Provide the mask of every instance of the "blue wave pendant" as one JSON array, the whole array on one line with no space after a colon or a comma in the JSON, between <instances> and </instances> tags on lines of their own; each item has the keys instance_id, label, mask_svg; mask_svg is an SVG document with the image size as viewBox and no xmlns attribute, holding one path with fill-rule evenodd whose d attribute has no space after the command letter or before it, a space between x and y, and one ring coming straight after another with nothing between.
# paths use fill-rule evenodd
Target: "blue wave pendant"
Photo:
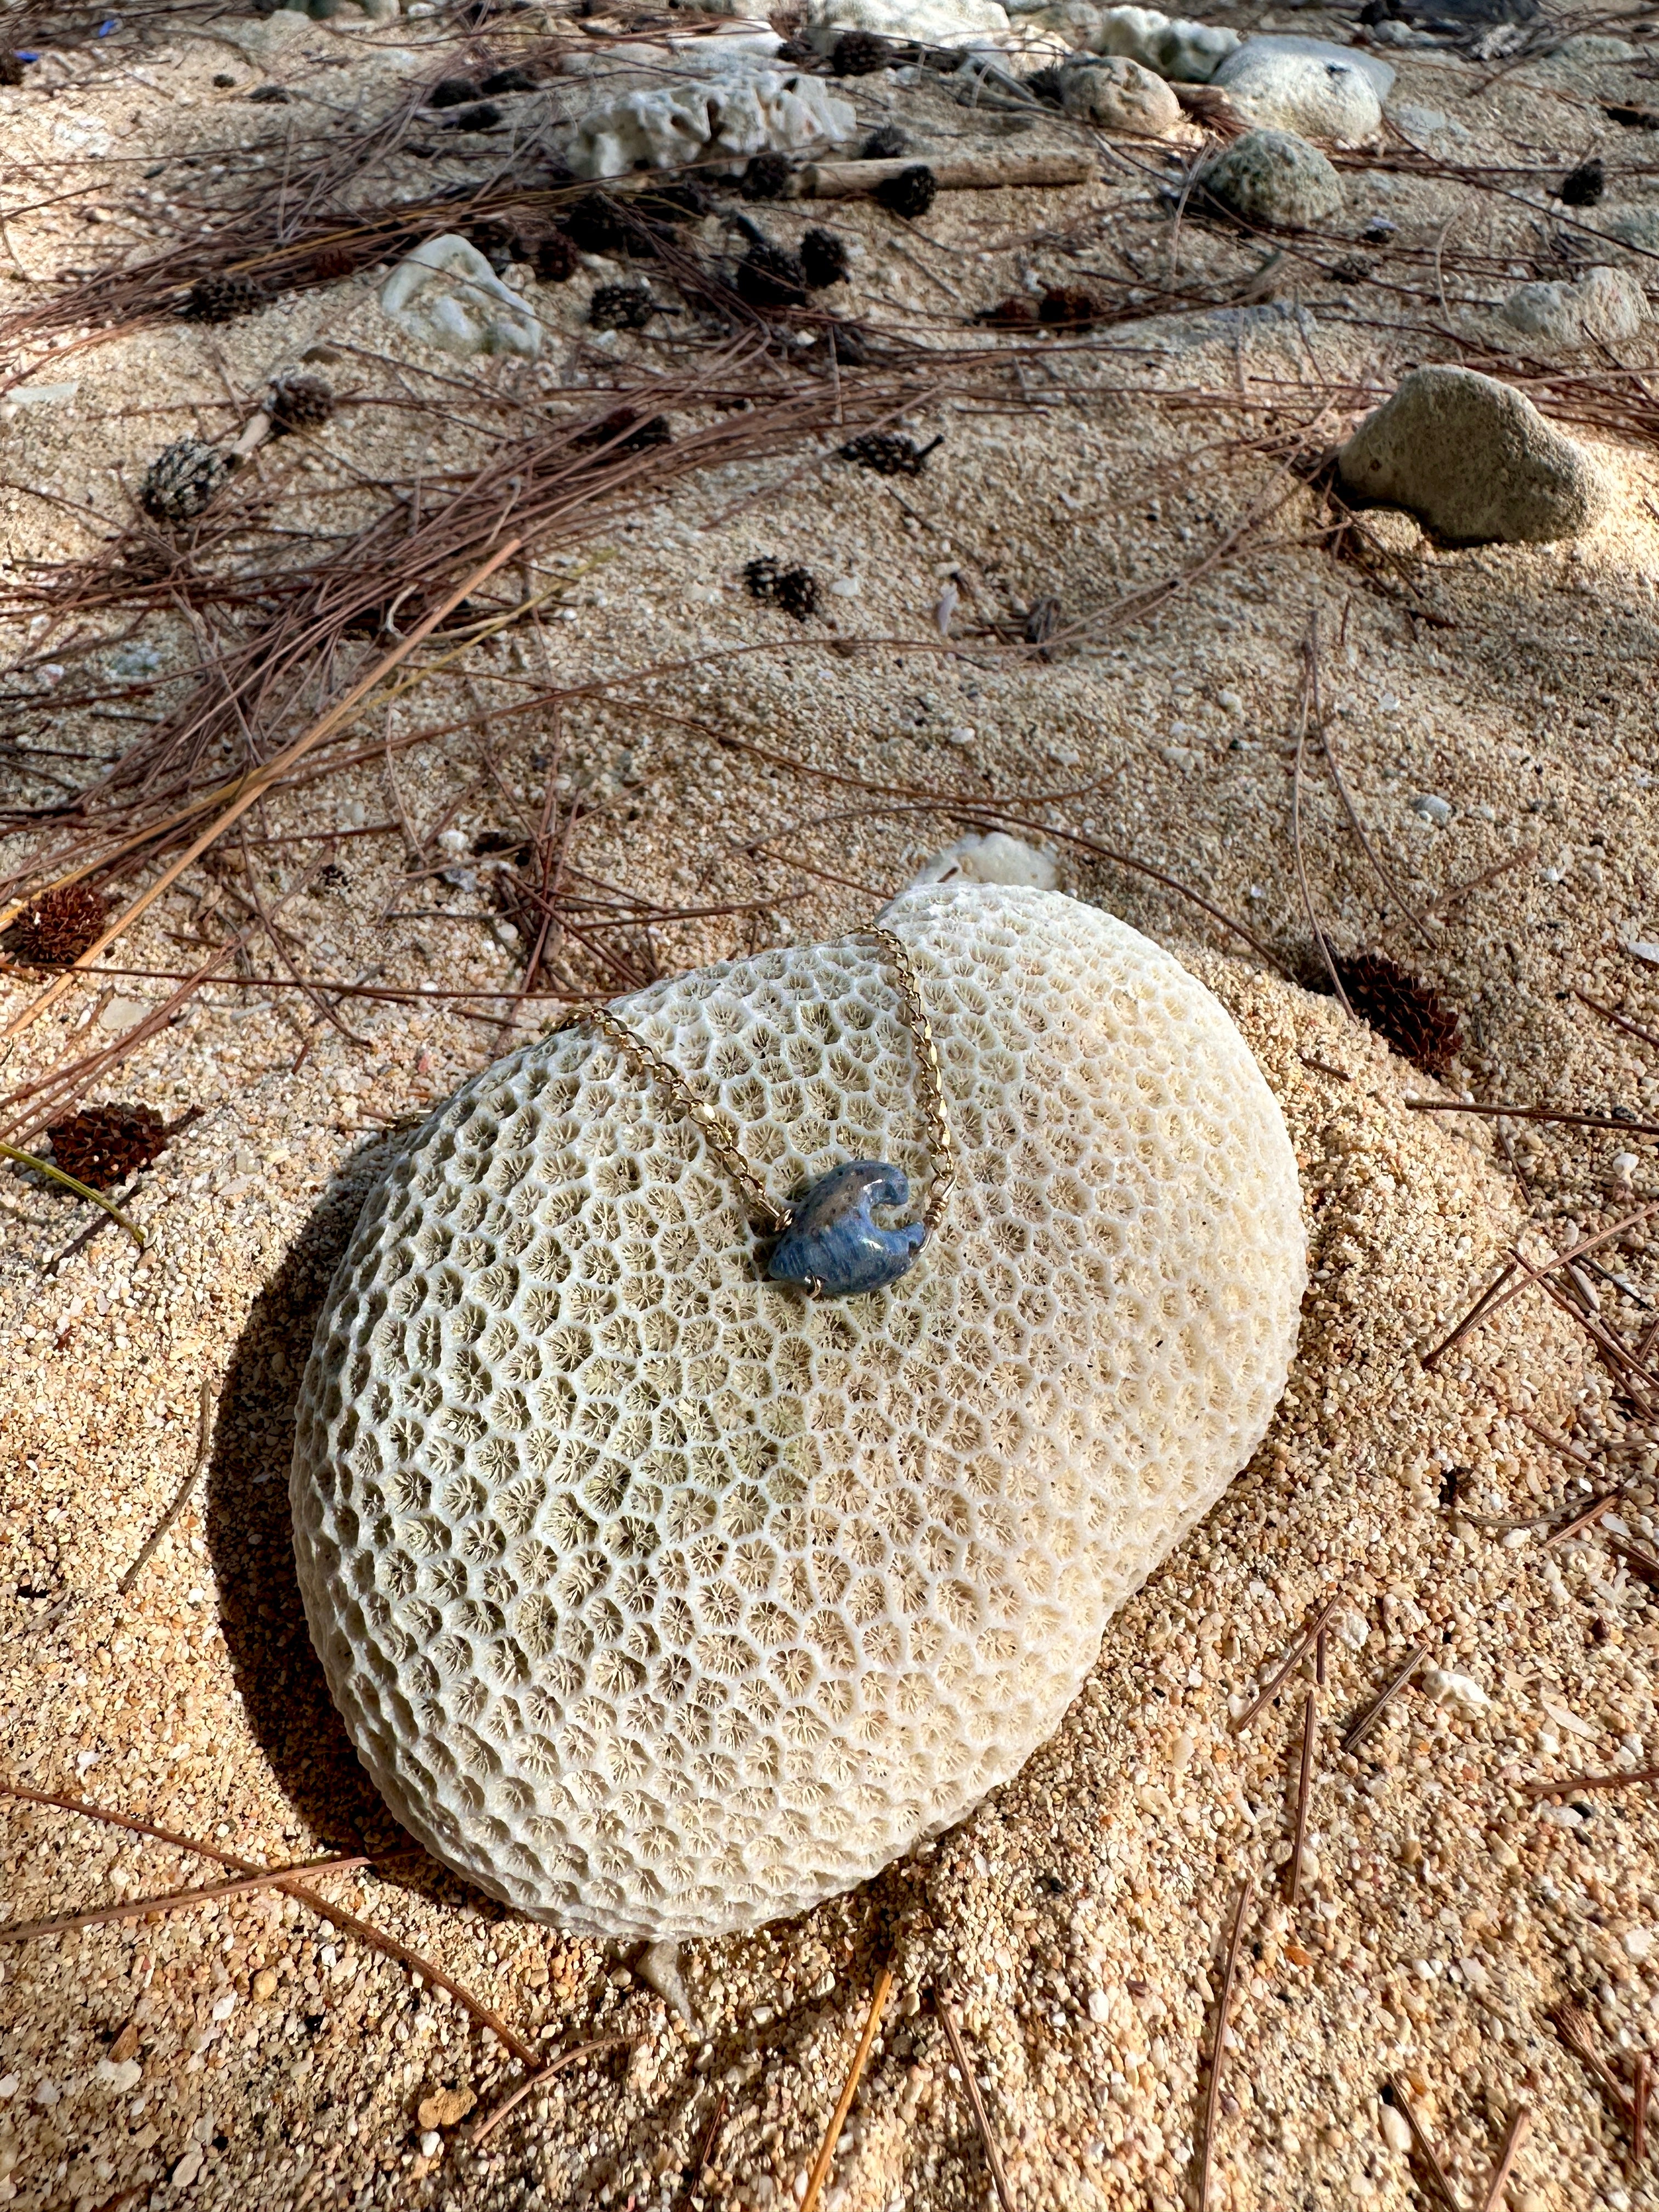
<instances>
[{"instance_id":1,"label":"blue wave pendant","mask_svg":"<svg viewBox=\"0 0 1659 2212\"><path fill-rule=\"evenodd\" d=\"M909 1194L908 1178L901 1170L883 1162L854 1161L837 1166L812 1187L772 1252L767 1268L770 1279L799 1285L813 1297L848 1297L878 1290L897 1279L910 1268L927 1237L926 1224L914 1221L890 1231L872 1220L872 1205L906 1206Z\"/></svg>"}]
</instances>

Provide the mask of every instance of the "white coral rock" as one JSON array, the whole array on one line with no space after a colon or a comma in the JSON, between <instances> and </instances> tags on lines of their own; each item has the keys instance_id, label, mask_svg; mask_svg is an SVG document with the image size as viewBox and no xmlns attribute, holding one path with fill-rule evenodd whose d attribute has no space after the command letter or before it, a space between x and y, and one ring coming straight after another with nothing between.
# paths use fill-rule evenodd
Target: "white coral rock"
<instances>
[{"instance_id":1,"label":"white coral rock","mask_svg":"<svg viewBox=\"0 0 1659 2212\"><path fill-rule=\"evenodd\" d=\"M663 1940L752 1926L841 1893L964 1814L1053 1732L1095 1660L1104 1621L1219 1495L1264 1434L1295 1346L1306 1267L1295 1162L1276 1103L1225 1012L1173 958L1112 917L1051 891L960 884L907 891L885 915L910 950L937 1043L961 1175L940 1227L908 1275L880 1294L814 1304L763 1280L739 1194L660 1089L580 1024L484 1071L432 1118L368 1201L320 1319L300 1405L291 1489L299 1583L330 1688L362 1760L400 1820L449 1866L523 1911L584 1931ZM617 1012L737 1123L744 1154L780 1197L850 1156L893 1159L923 1192L930 1173L912 1041L877 948L859 939L769 951L654 985Z\"/></svg>"},{"instance_id":2,"label":"white coral rock","mask_svg":"<svg viewBox=\"0 0 1659 2212\"><path fill-rule=\"evenodd\" d=\"M1528 283L1510 292L1502 311L1511 325L1565 347L1581 347L1594 342L1624 343L1638 336L1649 317L1643 284L1630 272L1598 265L1585 271L1577 280Z\"/></svg>"},{"instance_id":3,"label":"white coral rock","mask_svg":"<svg viewBox=\"0 0 1659 2212\"><path fill-rule=\"evenodd\" d=\"M1060 878L1053 856L1004 831L993 831L981 835L969 835L938 854L916 873L912 887L957 882L967 882L1054 890Z\"/></svg>"},{"instance_id":4,"label":"white coral rock","mask_svg":"<svg viewBox=\"0 0 1659 2212\"><path fill-rule=\"evenodd\" d=\"M1180 82L1208 82L1226 58L1240 46L1239 33L1231 28L1169 17L1159 10L1131 5L1097 8L1091 0L1068 0L1059 16L1079 43L1096 54L1127 57L1166 79Z\"/></svg>"},{"instance_id":5,"label":"white coral rock","mask_svg":"<svg viewBox=\"0 0 1659 2212\"><path fill-rule=\"evenodd\" d=\"M820 78L736 62L713 76L629 92L597 107L579 119L568 153L570 167L580 176L597 179L621 175L641 165L654 168L675 167L711 155L744 158L765 152L795 153L822 149L851 136L857 120L854 105L830 94Z\"/></svg>"},{"instance_id":6,"label":"white coral rock","mask_svg":"<svg viewBox=\"0 0 1659 2212\"><path fill-rule=\"evenodd\" d=\"M380 306L390 319L416 340L463 355L511 355L534 359L540 351L541 326L522 300L499 279L483 254L465 238L451 233L426 240L395 266L380 292Z\"/></svg>"},{"instance_id":7,"label":"white coral rock","mask_svg":"<svg viewBox=\"0 0 1659 2212\"><path fill-rule=\"evenodd\" d=\"M861 31L895 40L951 49L1001 45L1011 33L1009 16L999 0L808 0L806 35L815 47L827 53L845 31Z\"/></svg>"}]
</instances>

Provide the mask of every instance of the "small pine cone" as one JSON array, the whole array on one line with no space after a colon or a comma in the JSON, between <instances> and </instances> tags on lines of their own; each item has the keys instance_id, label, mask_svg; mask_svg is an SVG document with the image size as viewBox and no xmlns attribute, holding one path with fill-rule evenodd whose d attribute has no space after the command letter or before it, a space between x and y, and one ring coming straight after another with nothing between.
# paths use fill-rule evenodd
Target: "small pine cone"
<instances>
[{"instance_id":1,"label":"small pine cone","mask_svg":"<svg viewBox=\"0 0 1659 2212\"><path fill-rule=\"evenodd\" d=\"M576 434L572 442L578 449L607 448L605 458L609 460L622 453L633 453L672 442L672 434L666 417L659 415L641 421L626 407L616 410Z\"/></svg>"},{"instance_id":2,"label":"small pine cone","mask_svg":"<svg viewBox=\"0 0 1659 2212\"><path fill-rule=\"evenodd\" d=\"M555 230L536 240L532 258L537 278L546 283L562 283L570 280L580 265L580 250L574 241L562 230Z\"/></svg>"},{"instance_id":3,"label":"small pine cone","mask_svg":"<svg viewBox=\"0 0 1659 2212\"><path fill-rule=\"evenodd\" d=\"M9 959L22 966L45 968L70 964L101 936L107 914L104 898L81 882L54 886L28 904L0 936L0 951Z\"/></svg>"},{"instance_id":4,"label":"small pine cone","mask_svg":"<svg viewBox=\"0 0 1659 2212\"><path fill-rule=\"evenodd\" d=\"M1101 302L1085 289L1070 286L1052 287L1044 290L1038 308L1038 319L1044 325L1064 328L1085 328L1101 319L1106 312Z\"/></svg>"},{"instance_id":5,"label":"small pine cone","mask_svg":"<svg viewBox=\"0 0 1659 2212\"><path fill-rule=\"evenodd\" d=\"M336 404L332 389L322 378L296 372L273 380L265 406L274 429L285 434L317 428L329 419Z\"/></svg>"},{"instance_id":6,"label":"small pine cone","mask_svg":"<svg viewBox=\"0 0 1659 2212\"><path fill-rule=\"evenodd\" d=\"M263 285L246 272L218 271L203 277L191 286L185 313L191 319L210 323L222 323L258 309L266 302L268 295Z\"/></svg>"},{"instance_id":7,"label":"small pine cone","mask_svg":"<svg viewBox=\"0 0 1659 2212\"><path fill-rule=\"evenodd\" d=\"M775 152L765 152L750 157L739 185L740 196L749 201L775 200L784 196L791 173L790 164L783 155Z\"/></svg>"},{"instance_id":8,"label":"small pine cone","mask_svg":"<svg viewBox=\"0 0 1659 2212\"><path fill-rule=\"evenodd\" d=\"M874 432L861 434L840 448L840 457L883 476L920 476L932 447L919 448L910 438L896 433Z\"/></svg>"},{"instance_id":9,"label":"small pine cone","mask_svg":"<svg viewBox=\"0 0 1659 2212\"><path fill-rule=\"evenodd\" d=\"M784 572L777 578L773 594L775 604L798 621L805 621L815 611L817 602L817 583L812 573L805 567L797 567Z\"/></svg>"},{"instance_id":10,"label":"small pine cone","mask_svg":"<svg viewBox=\"0 0 1659 2212\"><path fill-rule=\"evenodd\" d=\"M832 233L817 227L808 230L803 236L800 247L800 261L807 289L820 290L847 280L848 262L845 243Z\"/></svg>"},{"instance_id":11,"label":"small pine cone","mask_svg":"<svg viewBox=\"0 0 1659 2212\"><path fill-rule=\"evenodd\" d=\"M744 573L745 586L751 597L764 605L773 605L803 622L816 610L817 585L812 573L803 566L783 570L775 557L764 555L747 562Z\"/></svg>"},{"instance_id":12,"label":"small pine cone","mask_svg":"<svg viewBox=\"0 0 1659 2212\"><path fill-rule=\"evenodd\" d=\"M643 330L660 309L644 284L609 284L598 287L590 301L589 321L594 329Z\"/></svg>"},{"instance_id":13,"label":"small pine cone","mask_svg":"<svg viewBox=\"0 0 1659 2212\"><path fill-rule=\"evenodd\" d=\"M331 282L349 276L355 268L355 258L349 250L338 245L322 247L313 258L312 267L314 276L319 282Z\"/></svg>"},{"instance_id":14,"label":"small pine cone","mask_svg":"<svg viewBox=\"0 0 1659 2212\"><path fill-rule=\"evenodd\" d=\"M874 195L878 204L890 213L905 219L914 219L928 212L937 195L938 185L933 170L925 164L918 163L910 166L878 185Z\"/></svg>"},{"instance_id":15,"label":"small pine cone","mask_svg":"<svg viewBox=\"0 0 1659 2212\"><path fill-rule=\"evenodd\" d=\"M64 1173L95 1190L108 1191L155 1159L166 1146L171 1133L160 1115L144 1104L127 1106L112 1103L83 1109L47 1128L54 1164Z\"/></svg>"},{"instance_id":16,"label":"small pine cone","mask_svg":"<svg viewBox=\"0 0 1659 2212\"><path fill-rule=\"evenodd\" d=\"M1444 1078L1462 1051L1464 1042L1458 1010L1442 997L1434 985L1407 971L1387 954L1375 951L1363 951L1354 955L1333 954L1336 971L1353 1012L1386 1038L1401 1055L1431 1076ZM1322 961L1316 981L1324 989Z\"/></svg>"},{"instance_id":17,"label":"small pine cone","mask_svg":"<svg viewBox=\"0 0 1659 2212\"><path fill-rule=\"evenodd\" d=\"M442 78L434 88L425 105L435 109L443 109L463 106L478 98L482 88L473 81L463 76L453 76Z\"/></svg>"},{"instance_id":18,"label":"small pine cone","mask_svg":"<svg viewBox=\"0 0 1659 2212\"><path fill-rule=\"evenodd\" d=\"M736 289L748 305L764 311L805 305L808 278L801 258L786 249L762 241L752 246L736 271Z\"/></svg>"},{"instance_id":19,"label":"small pine cone","mask_svg":"<svg viewBox=\"0 0 1659 2212\"><path fill-rule=\"evenodd\" d=\"M841 77L870 75L885 68L895 57L891 43L867 32L848 31L838 38L830 57L831 71Z\"/></svg>"},{"instance_id":20,"label":"small pine cone","mask_svg":"<svg viewBox=\"0 0 1659 2212\"><path fill-rule=\"evenodd\" d=\"M203 512L230 472L230 464L219 450L200 440L187 436L164 448L147 471L138 495L143 510L155 520L168 522L187 521Z\"/></svg>"},{"instance_id":21,"label":"small pine cone","mask_svg":"<svg viewBox=\"0 0 1659 2212\"><path fill-rule=\"evenodd\" d=\"M895 125L887 124L879 126L871 132L860 149L859 158L867 160L890 160L900 157L906 151L906 140L902 131Z\"/></svg>"}]
</instances>

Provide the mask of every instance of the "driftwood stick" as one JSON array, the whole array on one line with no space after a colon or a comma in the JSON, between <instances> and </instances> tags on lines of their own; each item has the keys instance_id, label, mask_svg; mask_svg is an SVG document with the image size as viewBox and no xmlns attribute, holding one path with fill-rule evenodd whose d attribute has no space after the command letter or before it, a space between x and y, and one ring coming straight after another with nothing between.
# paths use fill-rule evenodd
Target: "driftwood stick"
<instances>
[{"instance_id":1,"label":"driftwood stick","mask_svg":"<svg viewBox=\"0 0 1659 2212\"><path fill-rule=\"evenodd\" d=\"M971 157L919 164L914 158L823 162L805 166L791 180L790 197L817 198L838 198L868 194L908 169L926 165L941 190L993 190L1011 187L1055 187L1084 184L1097 173L1096 164L1085 155L1058 155L1004 161Z\"/></svg>"}]
</instances>

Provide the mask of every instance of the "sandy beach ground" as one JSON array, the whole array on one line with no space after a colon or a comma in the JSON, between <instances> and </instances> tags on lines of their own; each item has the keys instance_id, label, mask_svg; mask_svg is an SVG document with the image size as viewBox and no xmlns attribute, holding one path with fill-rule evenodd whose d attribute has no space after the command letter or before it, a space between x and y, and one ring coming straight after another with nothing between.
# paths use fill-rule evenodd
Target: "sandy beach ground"
<instances>
[{"instance_id":1,"label":"sandy beach ground","mask_svg":"<svg viewBox=\"0 0 1659 2212\"><path fill-rule=\"evenodd\" d=\"M985 2145L940 2020L958 2023L1011 2203L1332 2209L1659 2203L1630 2116L1659 2036L1659 1277L1641 1218L1431 1365L1425 1356L1519 1249L1534 1267L1659 1201L1658 362L1649 329L1574 350L1501 313L1519 283L1652 253L1612 226L1652 210L1659 238L1659 104L1649 17L1584 11L1371 51L1397 73L1379 143L1337 153L1342 210L1311 230L1241 230L1190 188L1207 141L1118 138L1006 95L968 108L937 70L825 81L908 153L1088 156L1073 186L947 191L905 221L866 198L744 200L734 187L675 234L730 285L741 216L789 249L810 226L842 241L850 276L772 321L723 319L667 259L581 249L557 283L501 257L541 330L536 360L445 355L393 326L399 212L459 189L564 190L552 169L568 118L672 73L568 15L68 18L0 97L0 817L9 911L79 862L114 918L186 848L164 819L316 725L409 634L389 581L380 614L305 647L280 576L409 543L489 468L498 527L525 542L69 986L16 957L0 977L1 1140L38 1152L45 1119L113 1100L176 1124L164 1149L117 1188L118 1224L29 1170L0 1171L0 2202L56 2207L734 2207L791 2211L807 2187L884 1960L892 1991L823 2199L842 2212L992 2201ZM557 1017L563 993L613 992L738 951L848 929L958 836L1000 826L1054 856L1063 885L1169 945L1221 998L1265 1072L1302 1175L1312 1275L1296 1368L1272 1429L1217 1509L1111 1624L1060 1735L959 1828L829 1906L755 1935L683 1946L677 1960L519 1920L413 1854L359 1769L311 1655L288 1534L294 1405L319 1303L365 1194L410 1118ZM1534 397L1605 476L1603 512L1560 543L1451 546L1398 512L1333 503L1329 456L1413 367L1453 362ZM164 524L139 501L145 471L185 437L228 447L286 373L331 387L326 419L267 441L197 520ZM1377 951L1455 1011L1457 1037L1418 1066L1323 986L1294 848L1336 951ZM216 322L180 312L202 257L289 235L301 258ZM343 1856L334 1871L32 1938L27 1924ZM450 132L427 90L530 61L495 124ZM1072 324L1000 331L975 319L1008 297L1088 292ZM553 494L520 456L630 410ZM270 678L160 752L243 649ZM939 442L916 473L840 458L850 434ZM1255 1693L1328 1602L1321 1687L1309 1657L1245 1725ZM1213 11L1241 32L1359 32L1351 15ZM410 586L433 611L492 550L488 531ZM604 284L648 284L643 330L595 330ZM750 564L807 568L802 617L756 596ZM1413 1111L1411 1100L1539 1105L1580 1122ZM1235 1925L1229 2031L1206 2126L1218 2000ZM1347 1728L1412 1660L1400 1694L1352 1751ZM583 2051L482 2133L528 2069ZM1593 155L1600 198L1564 204L1559 187ZM1316 1715L1293 1904L1304 1729Z\"/></svg>"}]
</instances>

